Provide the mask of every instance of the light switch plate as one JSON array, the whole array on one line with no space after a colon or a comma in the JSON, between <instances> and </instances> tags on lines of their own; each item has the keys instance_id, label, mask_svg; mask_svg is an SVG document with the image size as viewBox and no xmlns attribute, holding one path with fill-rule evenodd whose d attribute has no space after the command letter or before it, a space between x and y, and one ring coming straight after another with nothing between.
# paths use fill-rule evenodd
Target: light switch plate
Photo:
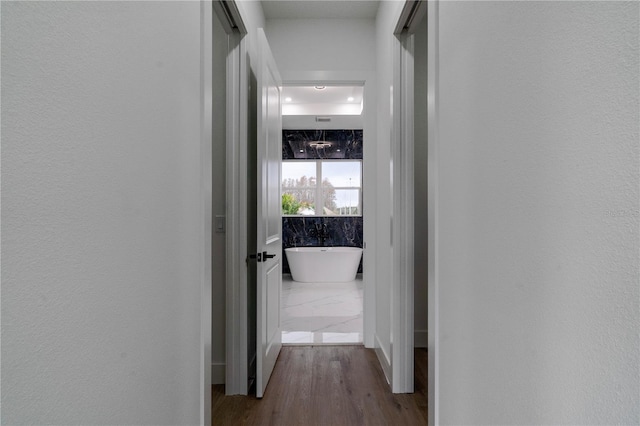
<instances>
[{"instance_id":1,"label":"light switch plate","mask_svg":"<svg viewBox=\"0 0 640 426\"><path fill-rule=\"evenodd\" d=\"M225 216L223 215L216 215L214 225L215 229L215 233L224 233L225 231Z\"/></svg>"}]
</instances>

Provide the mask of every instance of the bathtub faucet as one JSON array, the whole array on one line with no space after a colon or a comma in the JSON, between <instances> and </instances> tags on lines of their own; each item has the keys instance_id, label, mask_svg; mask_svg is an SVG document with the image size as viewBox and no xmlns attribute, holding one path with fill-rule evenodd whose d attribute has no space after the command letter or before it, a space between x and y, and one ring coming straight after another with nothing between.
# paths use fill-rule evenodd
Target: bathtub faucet
<instances>
[{"instance_id":1,"label":"bathtub faucet","mask_svg":"<svg viewBox=\"0 0 640 426\"><path fill-rule=\"evenodd\" d=\"M315 225L315 229L314 236L317 237L321 245L324 246L326 240L329 236L326 224L316 223Z\"/></svg>"}]
</instances>

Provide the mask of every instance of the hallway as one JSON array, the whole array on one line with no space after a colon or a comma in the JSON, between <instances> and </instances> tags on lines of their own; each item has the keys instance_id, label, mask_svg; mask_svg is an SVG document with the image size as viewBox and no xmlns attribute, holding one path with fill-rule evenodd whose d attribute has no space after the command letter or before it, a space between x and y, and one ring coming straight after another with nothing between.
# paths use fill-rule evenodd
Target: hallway
<instances>
[{"instance_id":1,"label":"hallway","mask_svg":"<svg viewBox=\"0 0 640 426\"><path fill-rule=\"evenodd\" d=\"M289 426L338 425L342 426L363 425L427 425L427 349L415 349L415 394L391 394L374 351L360 346L287 346L282 349L264 398L260 401L253 396L224 396L224 385L214 385L212 397L212 425L268 425Z\"/></svg>"},{"instance_id":2,"label":"hallway","mask_svg":"<svg viewBox=\"0 0 640 426\"><path fill-rule=\"evenodd\" d=\"M431 133L414 145L427 149L427 185L414 188L427 196L426 213L414 217L427 225L427 245L414 253L415 262L428 266L426 293L413 297L428 309L407 304L406 316L428 312L428 324L402 334L393 301L410 294L394 286L395 226L405 223L392 214L391 170L406 171L390 161L403 105L391 95L402 93L393 76L410 76L410 59L398 62L399 9L413 7L409 1L383 1L363 20L338 11L363 2L236 1L247 34L240 41L230 21L233 45L212 32L215 1L76 2L1 1L1 265L1 425L92 425L325 424L414 424L425 419L409 415L424 403L423 395L390 395L373 352L360 347L285 347L264 400L215 395L212 416L212 382L226 380L227 367L246 384L246 333L224 330L231 319L249 322L245 287L227 293L226 283L244 283L245 246L226 246L228 235L245 233L248 227L230 226L243 199L213 198L227 186L226 168L249 162L235 149L256 141L254 103L246 99L233 105L251 117L235 115L229 152L218 148L228 140L212 130L214 119L226 122L227 91L211 84L228 65L213 58L214 45L237 46L238 66L227 73L256 86L258 28L264 28L288 82L319 81L319 70L336 70L325 81L365 82L368 121L363 130L369 147L363 180L368 195L363 198L366 276L364 313L376 312L374 323L365 322L364 342L399 367L399 340L425 341L429 348L429 423L437 424L615 424L640 425L640 263L640 1L597 2L428 1L427 49L426 80L413 100L424 102L414 124L428 124ZM325 13L323 20L290 15L302 8ZM237 253L237 268L226 269L225 256ZM238 175L253 183L255 173Z\"/></svg>"}]
</instances>

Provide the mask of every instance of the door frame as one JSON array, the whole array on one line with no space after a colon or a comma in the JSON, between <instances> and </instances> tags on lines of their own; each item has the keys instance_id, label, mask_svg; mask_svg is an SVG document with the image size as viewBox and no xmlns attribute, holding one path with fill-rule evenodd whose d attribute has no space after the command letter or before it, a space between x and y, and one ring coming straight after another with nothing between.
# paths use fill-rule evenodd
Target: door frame
<instances>
[{"instance_id":1,"label":"door frame","mask_svg":"<svg viewBox=\"0 0 640 426\"><path fill-rule=\"evenodd\" d=\"M322 85L329 86L334 85L363 86L364 90L363 123L363 140L371 141L375 147L376 124L376 89L375 74L367 71L301 71L281 70L283 86L311 86ZM376 317L375 288L376 277L374 272L376 245L376 213L375 194L372 189L367 195L363 195L363 226L363 280L366 284L363 288L363 343L365 347L372 349L375 345L375 321ZM368 150L366 142L363 146L363 182L375 182L376 168L376 149Z\"/></svg>"},{"instance_id":2,"label":"door frame","mask_svg":"<svg viewBox=\"0 0 640 426\"><path fill-rule=\"evenodd\" d=\"M427 23L427 119L429 123L427 133L428 167L428 183L427 188L428 198L428 311L428 421L430 425L440 424L439 395L440 382L439 365L439 344L440 340L439 307L439 289L440 285L438 260L439 254L439 176L438 168L439 160L439 151L438 147L440 143L438 128L439 94L438 84L439 78L439 43L438 39L439 27L439 4L436 0L428 2L426 15Z\"/></svg>"},{"instance_id":3,"label":"door frame","mask_svg":"<svg viewBox=\"0 0 640 426\"><path fill-rule=\"evenodd\" d=\"M395 35L393 57L393 86L400 89L393 91L392 107L393 113L391 129L392 139L391 159L392 163L392 212L391 216L392 252L391 324L391 384L393 393L412 393L414 389L414 239L413 231L414 225L414 161L413 157L414 147L414 79L413 70L414 36L404 31Z\"/></svg>"},{"instance_id":4,"label":"door frame","mask_svg":"<svg viewBox=\"0 0 640 426\"><path fill-rule=\"evenodd\" d=\"M438 25L439 1L406 0L395 32L398 36L395 46L397 67L394 73L394 87L400 88L397 100L400 102L399 117L395 123L399 128L400 135L396 134L402 139L402 131L407 136L411 135L411 144L413 144L413 120L415 116L413 97L414 90L413 69L414 48L413 35L417 26L427 20L427 116L428 126L427 131L428 181L427 185L428 275L428 425L435 425L440 423L439 406L439 385L440 381L439 368L439 288L440 284L438 263L439 255L438 211L439 197L438 147L439 143L438 122L439 97L438 86L439 70ZM404 371L405 376L413 375L413 371ZM406 228L399 228L399 232L407 232ZM404 161L408 160L406 155L399 158ZM399 297L406 296L400 292Z\"/></svg>"},{"instance_id":5,"label":"door frame","mask_svg":"<svg viewBox=\"0 0 640 426\"><path fill-rule=\"evenodd\" d=\"M393 284L391 293L392 345L391 349L392 369L391 379L393 393L414 392L414 237L414 122L415 118L414 81L415 30L422 21L431 2L416 0L406 0L394 30L393 53L393 87L399 88L393 92L392 141L392 222ZM428 307L430 330L432 310L431 304L434 300L429 293ZM429 256L435 253L432 249L432 228L429 226ZM430 156L427 167L430 185L433 169ZM428 144L433 142L432 126L429 125ZM428 222L434 218L428 206ZM428 57L429 71L433 62ZM431 262L428 268L431 274ZM431 43L431 32L428 39ZM429 329L428 338L432 334ZM429 347L431 355L431 341ZM433 86L428 86L431 91Z\"/></svg>"},{"instance_id":6,"label":"door frame","mask_svg":"<svg viewBox=\"0 0 640 426\"><path fill-rule=\"evenodd\" d=\"M247 299L247 244L248 208L246 196L248 183L246 173L248 157L248 76L246 29L235 1L215 0L213 4L213 10L217 15L228 37L228 53L226 61L226 189L226 209L225 213L226 241L225 245L226 287L225 307L226 311L225 338L226 363L225 368L225 394L230 395L248 395L248 322Z\"/></svg>"},{"instance_id":7,"label":"door frame","mask_svg":"<svg viewBox=\"0 0 640 426\"><path fill-rule=\"evenodd\" d=\"M226 311L226 368L225 391L227 395L243 394L248 394L248 349L246 344L248 337L248 310L246 301L248 296L247 244L248 234L248 207L246 197L248 186L246 171L248 159L248 113L247 109L248 97L247 77L246 52L246 41L244 34L234 33L229 36L229 54L227 58L227 116L226 169L227 200L226 271L227 292Z\"/></svg>"},{"instance_id":8,"label":"door frame","mask_svg":"<svg viewBox=\"0 0 640 426\"><path fill-rule=\"evenodd\" d=\"M248 332L247 290L248 276L247 266L248 208L246 197L248 185L246 173L248 154L247 144L248 140L248 93L246 55L246 40L243 34L236 32L229 35L229 54L227 58L227 125L226 148L226 214L227 220L226 249L226 283L227 288L226 313L226 366L225 391L227 395L241 394L245 396L248 392L248 350L247 346Z\"/></svg>"},{"instance_id":9,"label":"door frame","mask_svg":"<svg viewBox=\"0 0 640 426\"><path fill-rule=\"evenodd\" d=\"M246 303L247 287L246 254L247 200L243 198L247 188L246 174L248 106L248 77L247 50L245 38L246 30L233 0L213 2L215 10L217 2L234 6L239 25L232 30L237 44L231 44L227 64L228 93L227 101L227 245L226 350L227 354L226 381L227 394L247 394L247 310ZM428 283L429 399L429 424L437 424L439 419L438 410L439 367L438 350L438 293L439 283L437 265L438 254L437 215L438 199L437 140L437 78L437 24L438 2L407 0L405 8L416 3L426 3L428 26L428 118L430 125L428 131L428 225L429 239L428 252L429 278ZM394 268L394 281L400 284L392 293L394 345L392 349L394 369L392 376L413 389L413 283L407 274L407 263L401 268ZM319 82L365 82L365 96L373 101L365 111L365 131L375 138L376 94L375 72L308 72L304 71L290 72L282 69L282 77L285 84ZM375 292L365 290L364 344L368 347L375 347ZM413 123L413 106L408 102L393 124L401 135L409 136L409 123ZM375 221L365 219L364 229L367 248L372 255L370 264L375 263L374 255L376 246ZM394 85L405 97L413 92L406 75L403 81L395 81L402 73L394 73ZM398 38L395 48L399 58L414 54ZM375 212L375 202L365 196L363 209ZM393 231L404 233L413 238L409 228L404 226ZM405 241L405 253L413 254L410 246ZM375 276L371 273L365 278L373 283ZM367 179L367 168L365 164L363 179ZM370 164L375 173L375 158ZM403 13L398 23L407 18ZM395 275L405 273L400 279ZM409 65L405 60L404 70ZM402 392L394 387L393 392ZM409 193L405 190L405 201ZM405 173L405 182L409 176Z\"/></svg>"},{"instance_id":10,"label":"door frame","mask_svg":"<svg viewBox=\"0 0 640 426\"><path fill-rule=\"evenodd\" d=\"M201 424L211 424L212 412L211 400L212 388L211 368L212 364L212 274L211 245L212 239L213 215L211 202L212 198L212 146L213 124L212 118L213 76L213 18L211 2L201 1L200 6L200 85L201 89L200 108L200 219L200 291L201 295L200 308L200 371L199 420Z\"/></svg>"}]
</instances>

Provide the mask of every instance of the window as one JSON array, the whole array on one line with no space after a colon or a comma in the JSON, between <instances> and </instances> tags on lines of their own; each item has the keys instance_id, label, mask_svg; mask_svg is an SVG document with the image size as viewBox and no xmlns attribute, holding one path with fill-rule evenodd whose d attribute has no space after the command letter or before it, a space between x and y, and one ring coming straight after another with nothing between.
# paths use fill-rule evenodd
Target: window
<instances>
[{"instance_id":1,"label":"window","mask_svg":"<svg viewBox=\"0 0 640 426\"><path fill-rule=\"evenodd\" d=\"M361 174L362 164L361 160L323 160L307 161L282 161L282 215L342 216L362 216L362 193Z\"/></svg>"}]
</instances>

